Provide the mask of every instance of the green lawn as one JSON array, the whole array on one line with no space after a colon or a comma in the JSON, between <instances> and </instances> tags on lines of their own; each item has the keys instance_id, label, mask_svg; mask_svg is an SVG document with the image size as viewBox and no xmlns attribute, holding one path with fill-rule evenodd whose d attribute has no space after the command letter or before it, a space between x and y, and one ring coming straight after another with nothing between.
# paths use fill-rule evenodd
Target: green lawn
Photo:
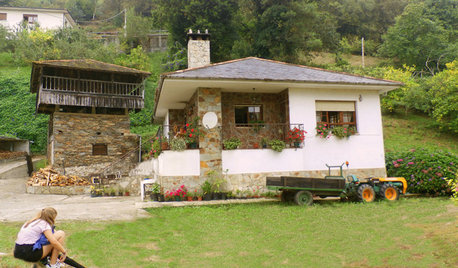
<instances>
[{"instance_id":1,"label":"green lawn","mask_svg":"<svg viewBox=\"0 0 458 268\"><path fill-rule=\"evenodd\" d=\"M402 151L406 151L413 148L426 148L436 150L442 150L451 152L458 155L458 136L439 131L434 120L426 116L411 114L406 115L402 114L396 114L392 115L383 115L383 129L385 148L385 152Z\"/></svg>"},{"instance_id":2,"label":"green lawn","mask_svg":"<svg viewBox=\"0 0 458 268\"><path fill-rule=\"evenodd\" d=\"M131 222L92 223L86 222L58 223L58 227L66 230L69 235L68 244L70 255L90 267L278 267L432 267L453 267L458 265L458 233L457 208L449 199L402 199L396 203L378 202L369 204L355 203L341 203L334 201L324 201L311 207L301 207L276 203L151 209L151 217ZM0 252L10 252L20 223L0 223ZM0 262L3 267L30 267L10 257L4 257Z\"/></svg>"}]
</instances>

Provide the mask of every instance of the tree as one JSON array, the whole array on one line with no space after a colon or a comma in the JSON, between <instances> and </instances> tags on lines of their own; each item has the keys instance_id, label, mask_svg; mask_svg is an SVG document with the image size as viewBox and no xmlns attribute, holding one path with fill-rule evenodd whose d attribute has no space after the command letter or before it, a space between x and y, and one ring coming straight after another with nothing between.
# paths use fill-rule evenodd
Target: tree
<instances>
[{"instance_id":1,"label":"tree","mask_svg":"<svg viewBox=\"0 0 458 268\"><path fill-rule=\"evenodd\" d=\"M169 32L170 44L177 42L186 48L187 40L186 32L190 29L203 31L207 28L211 36L211 59L215 62L226 60L230 58L230 54L233 43L236 38L236 34L233 17L237 6L235 0L209 0L205 1L191 0L153 0L153 18L155 16L156 24L167 29ZM173 54L177 51L171 51Z\"/></svg>"},{"instance_id":2,"label":"tree","mask_svg":"<svg viewBox=\"0 0 458 268\"><path fill-rule=\"evenodd\" d=\"M255 56L295 62L297 57L298 52L308 52L325 48L328 44L329 48L337 44L337 37L334 24L327 14L319 10L317 4L303 0L289 0L285 1L273 0L240 0L240 10L238 15L240 40L236 42L233 52L235 56Z\"/></svg>"},{"instance_id":3,"label":"tree","mask_svg":"<svg viewBox=\"0 0 458 268\"><path fill-rule=\"evenodd\" d=\"M384 42L379 51L381 55L389 57L395 57L399 65L406 64L412 66L416 66L416 70L426 70L433 74L444 66L444 64L451 61L458 56L458 50L456 44L456 30L442 18L434 14L440 13L439 7L432 7L431 3L413 2L407 6L401 16L396 19L395 25L389 28L387 34L383 36ZM442 5L441 8L445 13L445 10L453 8L452 0L448 0L449 5Z\"/></svg>"}]
</instances>

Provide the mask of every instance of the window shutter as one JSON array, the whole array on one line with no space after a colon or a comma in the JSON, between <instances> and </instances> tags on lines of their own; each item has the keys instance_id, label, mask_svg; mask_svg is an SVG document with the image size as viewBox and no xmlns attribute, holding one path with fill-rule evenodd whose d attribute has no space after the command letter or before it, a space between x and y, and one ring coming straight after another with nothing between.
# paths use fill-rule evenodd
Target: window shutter
<instances>
[{"instance_id":1,"label":"window shutter","mask_svg":"<svg viewBox=\"0 0 458 268\"><path fill-rule=\"evenodd\" d=\"M105 144L93 144L93 148L92 153L94 155L107 155L107 145Z\"/></svg>"},{"instance_id":2,"label":"window shutter","mask_svg":"<svg viewBox=\"0 0 458 268\"><path fill-rule=\"evenodd\" d=\"M316 111L335 111L346 112L344 111L354 112L355 110L355 102L349 101L316 101Z\"/></svg>"}]
</instances>

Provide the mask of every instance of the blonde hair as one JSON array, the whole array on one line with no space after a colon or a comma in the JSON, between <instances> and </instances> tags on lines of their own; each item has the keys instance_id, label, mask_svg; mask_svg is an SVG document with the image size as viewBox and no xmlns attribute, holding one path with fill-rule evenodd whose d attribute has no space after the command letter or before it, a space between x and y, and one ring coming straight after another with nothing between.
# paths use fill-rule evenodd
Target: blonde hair
<instances>
[{"instance_id":1,"label":"blonde hair","mask_svg":"<svg viewBox=\"0 0 458 268\"><path fill-rule=\"evenodd\" d=\"M54 208L50 207L45 207L47 208L42 209L35 217L27 222L25 222L27 223L23 226L26 227L31 223L39 219L43 220L47 222L52 226L54 225L56 216L57 216L57 212Z\"/></svg>"}]
</instances>

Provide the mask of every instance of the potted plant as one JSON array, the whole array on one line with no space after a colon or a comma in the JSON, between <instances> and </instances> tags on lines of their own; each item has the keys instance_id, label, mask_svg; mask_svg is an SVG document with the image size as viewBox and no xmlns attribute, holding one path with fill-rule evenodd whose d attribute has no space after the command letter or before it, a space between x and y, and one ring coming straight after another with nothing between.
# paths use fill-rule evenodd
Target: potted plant
<instances>
[{"instance_id":1,"label":"potted plant","mask_svg":"<svg viewBox=\"0 0 458 268\"><path fill-rule=\"evenodd\" d=\"M300 146L303 142L305 138L305 135L307 132L296 127L293 127L295 128L289 130L287 136L286 140L290 143L294 143L293 144L295 148L299 148Z\"/></svg>"},{"instance_id":2,"label":"potted plant","mask_svg":"<svg viewBox=\"0 0 458 268\"><path fill-rule=\"evenodd\" d=\"M316 128L317 134L318 136L319 134L320 138L327 138L329 137L331 133L331 129L329 127L326 123L318 123Z\"/></svg>"},{"instance_id":3,"label":"potted plant","mask_svg":"<svg viewBox=\"0 0 458 268\"><path fill-rule=\"evenodd\" d=\"M241 145L241 141L237 137L233 137L223 141L224 148L227 150L231 150L236 149Z\"/></svg>"},{"instance_id":4,"label":"potted plant","mask_svg":"<svg viewBox=\"0 0 458 268\"><path fill-rule=\"evenodd\" d=\"M185 139L181 138L172 138L170 141L170 146L171 150L176 151L182 151L186 149L186 143Z\"/></svg>"},{"instance_id":5,"label":"potted plant","mask_svg":"<svg viewBox=\"0 0 458 268\"><path fill-rule=\"evenodd\" d=\"M332 134L338 138L342 139L343 138L347 138L356 133L356 129L353 127L349 127L337 126L339 127L334 127L332 130Z\"/></svg>"},{"instance_id":6,"label":"potted plant","mask_svg":"<svg viewBox=\"0 0 458 268\"><path fill-rule=\"evenodd\" d=\"M168 141L166 137L163 137L162 139L161 146L161 150L167 150L169 147Z\"/></svg>"},{"instance_id":7,"label":"potted plant","mask_svg":"<svg viewBox=\"0 0 458 268\"><path fill-rule=\"evenodd\" d=\"M194 117L191 122L186 124L185 132L184 135L186 139L186 143L188 144L190 149L194 149L198 148L198 143L199 137L201 133L200 134L199 124L198 126L199 117Z\"/></svg>"},{"instance_id":8,"label":"potted plant","mask_svg":"<svg viewBox=\"0 0 458 268\"><path fill-rule=\"evenodd\" d=\"M130 196L130 191L127 189L125 189L124 194L125 192L125 196Z\"/></svg>"},{"instance_id":9,"label":"potted plant","mask_svg":"<svg viewBox=\"0 0 458 268\"><path fill-rule=\"evenodd\" d=\"M258 142L254 142L256 143L253 143L253 148L255 149L259 149L259 147L260 147Z\"/></svg>"},{"instance_id":10,"label":"potted plant","mask_svg":"<svg viewBox=\"0 0 458 268\"><path fill-rule=\"evenodd\" d=\"M161 189L160 186L161 185L157 183L153 183L151 189L152 187L151 193L152 191L152 198L150 198L154 201L159 201L159 197Z\"/></svg>"},{"instance_id":11,"label":"potted plant","mask_svg":"<svg viewBox=\"0 0 458 268\"><path fill-rule=\"evenodd\" d=\"M270 146L272 150L279 152L281 152L285 147L286 146L284 141L278 140L274 140L276 139L269 141L269 146Z\"/></svg>"},{"instance_id":12,"label":"potted plant","mask_svg":"<svg viewBox=\"0 0 458 268\"><path fill-rule=\"evenodd\" d=\"M269 140L265 137L261 137L261 144L262 148L267 148L267 147Z\"/></svg>"},{"instance_id":13,"label":"potted plant","mask_svg":"<svg viewBox=\"0 0 458 268\"><path fill-rule=\"evenodd\" d=\"M205 180L203 184L201 186L203 197L203 199L207 201L210 200L211 200L212 194L212 185L209 180Z\"/></svg>"}]
</instances>

